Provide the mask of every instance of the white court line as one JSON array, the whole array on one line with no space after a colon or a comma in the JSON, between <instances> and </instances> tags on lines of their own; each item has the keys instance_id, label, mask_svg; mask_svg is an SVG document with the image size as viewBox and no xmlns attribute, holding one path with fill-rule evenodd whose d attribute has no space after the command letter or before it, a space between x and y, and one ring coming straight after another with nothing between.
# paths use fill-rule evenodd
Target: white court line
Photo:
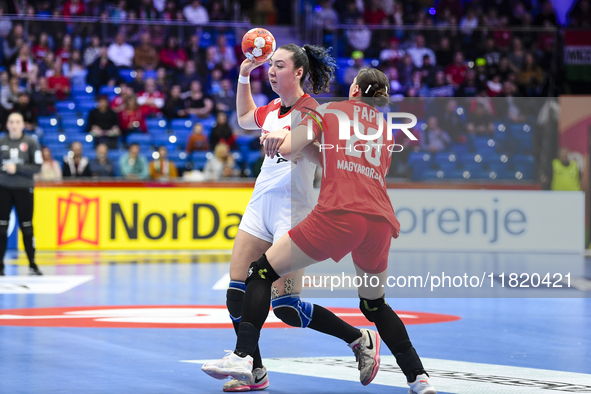
<instances>
[{"instance_id":1,"label":"white court line","mask_svg":"<svg viewBox=\"0 0 591 394\"><path fill-rule=\"evenodd\" d=\"M61 294L93 279L93 275L45 275L43 276L10 276L0 277L0 294Z\"/></svg>"},{"instance_id":2,"label":"white court line","mask_svg":"<svg viewBox=\"0 0 591 394\"><path fill-rule=\"evenodd\" d=\"M431 376L434 386L440 391L448 393L474 394L557 393L591 393L591 375L587 374L519 367L448 360L438 359L422 358L423 363ZM352 357L312 357L310 358L265 358L265 366L269 371L299 375L358 382L359 378L357 364ZM406 387L405 378L397 365L393 356L382 356L380 370L372 384L396 387ZM210 360L180 360L184 362L202 364Z\"/></svg>"}]
</instances>

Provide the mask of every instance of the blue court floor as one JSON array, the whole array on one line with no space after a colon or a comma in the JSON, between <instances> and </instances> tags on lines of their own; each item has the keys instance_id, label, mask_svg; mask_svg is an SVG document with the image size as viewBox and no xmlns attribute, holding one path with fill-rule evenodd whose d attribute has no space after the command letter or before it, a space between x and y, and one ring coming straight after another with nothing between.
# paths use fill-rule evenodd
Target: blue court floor
<instances>
[{"instance_id":1,"label":"blue court floor","mask_svg":"<svg viewBox=\"0 0 591 394\"><path fill-rule=\"evenodd\" d=\"M25 256L13 254L6 255L7 276L0 278L0 393L219 393L224 382L215 380L199 371L203 361L224 357L224 349L233 349L235 337L224 307L230 254L212 251L208 252L128 253L39 253L39 266L46 275L40 278L26 276ZM529 298L515 292L516 297L462 298L388 298L389 303L407 323L408 333L440 393L591 393L591 288L585 275L589 263L582 255L576 263L583 265L577 275L577 290L567 298ZM344 342L307 329L284 328L270 315L269 326L262 331L261 350L270 378L269 393L406 393L405 380L385 345L382 349L382 366L375 381L367 387L361 386L353 354ZM352 322L361 322L356 298L337 296L341 293L311 293L315 297L308 300L333 309L336 313ZM461 257L462 263L490 258L491 254L473 254ZM523 263L525 255L504 255L501 261ZM437 259L456 261L459 257L455 254L438 254ZM566 257L553 254L544 258L560 263ZM410 254L398 254L398 260L411 259Z\"/></svg>"}]
</instances>

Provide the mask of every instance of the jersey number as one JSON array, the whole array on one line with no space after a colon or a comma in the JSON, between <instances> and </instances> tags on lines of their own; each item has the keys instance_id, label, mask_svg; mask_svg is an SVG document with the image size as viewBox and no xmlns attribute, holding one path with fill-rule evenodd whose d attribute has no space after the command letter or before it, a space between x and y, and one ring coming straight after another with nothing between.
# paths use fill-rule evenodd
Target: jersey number
<instances>
[{"instance_id":1,"label":"jersey number","mask_svg":"<svg viewBox=\"0 0 591 394\"><path fill-rule=\"evenodd\" d=\"M347 141L345 153L347 156L351 156L359 158L364 154L367 161L378 168L380 165L380 155L382 146L383 136L382 134L377 140L372 141L368 141L364 144L355 145L360 140L354 132ZM365 132L365 127L362 123L358 122L358 129L361 134L367 135ZM370 127L368 130L369 135L375 135L379 130ZM351 120L351 127L354 128L354 122Z\"/></svg>"}]
</instances>

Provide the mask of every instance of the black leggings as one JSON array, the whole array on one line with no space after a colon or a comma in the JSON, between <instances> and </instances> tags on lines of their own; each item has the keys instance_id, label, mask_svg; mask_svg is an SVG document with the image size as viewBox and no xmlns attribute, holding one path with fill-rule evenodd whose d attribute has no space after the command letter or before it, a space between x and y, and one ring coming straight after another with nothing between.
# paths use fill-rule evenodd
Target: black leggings
<instances>
[{"instance_id":1,"label":"black leggings","mask_svg":"<svg viewBox=\"0 0 591 394\"><path fill-rule=\"evenodd\" d=\"M33 218L34 198L33 188L24 188L13 189L0 186L0 267L3 266L3 260L7 247L7 242L8 238L7 233L10 215L13 206L15 207L19 223L23 236L23 241L30 266L35 266L35 254L33 230L32 220Z\"/></svg>"}]
</instances>

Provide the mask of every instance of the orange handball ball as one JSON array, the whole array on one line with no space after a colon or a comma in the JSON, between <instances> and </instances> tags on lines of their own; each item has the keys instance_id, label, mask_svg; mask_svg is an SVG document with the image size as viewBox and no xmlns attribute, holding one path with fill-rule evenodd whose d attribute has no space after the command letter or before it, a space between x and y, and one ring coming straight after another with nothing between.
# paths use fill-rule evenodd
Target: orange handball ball
<instances>
[{"instance_id":1,"label":"orange handball ball","mask_svg":"<svg viewBox=\"0 0 591 394\"><path fill-rule=\"evenodd\" d=\"M267 30L263 28L255 28L248 31L244 36L242 40L242 50L244 54L249 60L253 60L256 62L266 62L272 55L276 48L276 42L272 34Z\"/></svg>"}]
</instances>

